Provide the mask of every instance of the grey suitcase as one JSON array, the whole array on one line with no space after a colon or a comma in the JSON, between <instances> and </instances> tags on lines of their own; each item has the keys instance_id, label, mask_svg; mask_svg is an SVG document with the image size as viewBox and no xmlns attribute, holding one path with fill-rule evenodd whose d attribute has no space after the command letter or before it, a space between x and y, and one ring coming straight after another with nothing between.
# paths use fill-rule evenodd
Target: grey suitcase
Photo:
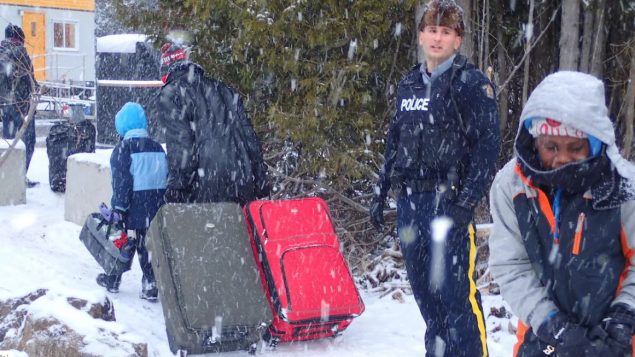
<instances>
[{"instance_id":1,"label":"grey suitcase","mask_svg":"<svg viewBox=\"0 0 635 357\"><path fill-rule=\"evenodd\" d=\"M147 246L151 254L151 261L155 274L164 315L169 345L173 353L180 351L189 354L230 351L243 349L254 352L261 335L272 320L272 313L260 281L259 272L254 259L243 213L239 205L234 203L212 203L208 204L167 204L161 207L152 222L148 234Z\"/></svg>"}]
</instances>

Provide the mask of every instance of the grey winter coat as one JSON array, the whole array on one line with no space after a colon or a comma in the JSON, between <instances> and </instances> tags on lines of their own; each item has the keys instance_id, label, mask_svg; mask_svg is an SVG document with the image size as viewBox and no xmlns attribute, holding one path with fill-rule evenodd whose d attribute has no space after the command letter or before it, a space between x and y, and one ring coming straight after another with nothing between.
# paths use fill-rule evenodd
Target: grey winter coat
<instances>
[{"instance_id":1,"label":"grey winter coat","mask_svg":"<svg viewBox=\"0 0 635 357\"><path fill-rule=\"evenodd\" d=\"M494 279L500 286L503 297L520 320L536 330L552 310L559 310L577 318L579 323L590 326L598 323L611 306L620 303L635 308L635 203L632 189L635 176L635 167L619 155L611 122L607 115L602 82L588 75L574 72L560 72L549 76L534 90L521 115L521 121L515 143L515 156L497 175L490 190L490 205L494 223L489 241L490 251L489 265ZM598 138L604 147L600 155L544 172L536 163L537 155L533 149L533 142L522 122L537 117L548 117ZM568 182L564 189L577 188L567 194L567 204L562 206L559 243L553 241L554 215L551 211L548 180L559 175L563 182Z\"/></svg>"}]
</instances>

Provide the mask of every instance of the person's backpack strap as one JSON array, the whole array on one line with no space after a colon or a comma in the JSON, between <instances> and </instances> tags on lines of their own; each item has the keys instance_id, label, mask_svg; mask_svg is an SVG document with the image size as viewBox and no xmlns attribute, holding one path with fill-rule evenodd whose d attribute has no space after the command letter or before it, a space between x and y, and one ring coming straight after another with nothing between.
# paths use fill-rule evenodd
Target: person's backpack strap
<instances>
[{"instance_id":1,"label":"person's backpack strap","mask_svg":"<svg viewBox=\"0 0 635 357\"><path fill-rule=\"evenodd\" d=\"M467 58L461 54L457 54L453 62L452 66L452 70L450 80L450 94L451 100L455 109L457 113L457 116L459 120L459 125L464 135L467 135L467 128L462 116L459 106L457 104L454 94L454 89L453 82L457 72L463 68L467 63Z\"/></svg>"}]
</instances>

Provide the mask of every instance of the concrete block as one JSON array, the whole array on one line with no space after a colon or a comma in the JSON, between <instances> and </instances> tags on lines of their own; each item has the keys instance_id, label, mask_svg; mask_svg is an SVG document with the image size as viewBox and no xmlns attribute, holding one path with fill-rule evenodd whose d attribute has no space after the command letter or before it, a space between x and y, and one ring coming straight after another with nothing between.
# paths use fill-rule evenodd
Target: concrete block
<instances>
[{"instance_id":1,"label":"concrete block","mask_svg":"<svg viewBox=\"0 0 635 357\"><path fill-rule=\"evenodd\" d=\"M25 171L26 159L26 154L25 147L22 141L19 141L15 148L9 149L10 141L4 139L0 139L0 157L8 155L7 159L0 167L0 206L26 204L26 175Z\"/></svg>"},{"instance_id":2,"label":"concrete block","mask_svg":"<svg viewBox=\"0 0 635 357\"><path fill-rule=\"evenodd\" d=\"M64 219L79 225L83 225L87 216L91 213L98 211L98 207L101 202L105 202L109 207L112 194L111 177L109 159L112 152L112 148L107 150L99 150L95 153L82 153L71 155L67 161L67 176L65 198L65 204Z\"/></svg>"}]
</instances>

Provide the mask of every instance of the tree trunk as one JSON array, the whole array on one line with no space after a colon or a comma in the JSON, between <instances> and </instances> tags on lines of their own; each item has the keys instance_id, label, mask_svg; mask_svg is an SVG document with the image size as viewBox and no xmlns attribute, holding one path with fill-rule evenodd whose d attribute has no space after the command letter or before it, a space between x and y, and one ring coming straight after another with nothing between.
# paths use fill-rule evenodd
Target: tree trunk
<instances>
[{"instance_id":1,"label":"tree trunk","mask_svg":"<svg viewBox=\"0 0 635 357\"><path fill-rule=\"evenodd\" d=\"M534 0L530 0L530 4L528 18L527 26L525 30L525 52L527 55L524 65L524 73L522 98L522 102L523 108L526 103L528 96L529 77L530 67L530 61L531 57L528 53L531 49L532 40L533 36L533 26L534 7L535 3Z\"/></svg>"},{"instance_id":2,"label":"tree trunk","mask_svg":"<svg viewBox=\"0 0 635 357\"><path fill-rule=\"evenodd\" d=\"M490 0L484 0L484 9L483 30L484 28L483 35L484 45L483 62L481 70L485 71L488 70L489 65L490 43L489 39L490 27L491 9Z\"/></svg>"},{"instance_id":3,"label":"tree trunk","mask_svg":"<svg viewBox=\"0 0 635 357\"><path fill-rule=\"evenodd\" d=\"M594 25L595 19L594 4L598 0L590 0L588 4L585 7L583 17L584 15L584 20L582 38L582 45L579 69L581 72L588 73L590 72L590 62L591 54L593 50L594 30L595 30Z\"/></svg>"},{"instance_id":4,"label":"tree trunk","mask_svg":"<svg viewBox=\"0 0 635 357\"><path fill-rule=\"evenodd\" d=\"M580 0L563 0L562 7L560 41L559 45L560 51L559 70L578 70L578 60L580 56L579 45L579 22Z\"/></svg>"},{"instance_id":5,"label":"tree trunk","mask_svg":"<svg viewBox=\"0 0 635 357\"><path fill-rule=\"evenodd\" d=\"M415 30L413 31L414 35L414 42L417 48L416 55L416 63L425 63L425 55L423 50L419 44L418 41L419 29L418 31L420 21L423 14L424 7L426 2L422 0L417 3L415 10Z\"/></svg>"},{"instance_id":6,"label":"tree trunk","mask_svg":"<svg viewBox=\"0 0 635 357\"><path fill-rule=\"evenodd\" d=\"M499 8L495 9L496 19L497 27L496 25L497 51L498 72L497 75L497 86L500 86L501 82L507 78L508 74L507 62L503 32L503 12L504 10L501 5L495 2L495 4L498 4ZM498 95L500 126L501 133L505 133L508 119L508 89L503 89Z\"/></svg>"},{"instance_id":7,"label":"tree trunk","mask_svg":"<svg viewBox=\"0 0 635 357\"><path fill-rule=\"evenodd\" d=\"M478 59L476 63L481 70L483 67L483 59L485 55L484 52L484 39L486 34L485 31L485 20L486 22L484 11L484 4L485 0L481 0L481 3L477 1L477 8L480 7L482 11L478 12L477 21L480 25L481 30L478 39L479 39L478 44L478 53L477 55Z\"/></svg>"},{"instance_id":8,"label":"tree trunk","mask_svg":"<svg viewBox=\"0 0 635 357\"><path fill-rule=\"evenodd\" d=\"M622 144L623 154L626 158L630 158L633 141L633 128L635 117L635 35L631 38L630 49L630 55L631 59L630 64L630 72L628 85L626 93L625 103L626 109L623 120L624 126L624 132Z\"/></svg>"},{"instance_id":9,"label":"tree trunk","mask_svg":"<svg viewBox=\"0 0 635 357\"><path fill-rule=\"evenodd\" d=\"M472 22L472 0L457 0L458 5L463 9L464 15L463 15L465 27L465 34L462 40L461 53L467 57L470 62L474 62L474 38Z\"/></svg>"},{"instance_id":10,"label":"tree trunk","mask_svg":"<svg viewBox=\"0 0 635 357\"><path fill-rule=\"evenodd\" d=\"M590 73L598 78L602 78L603 74L605 54L606 28L605 24L606 12L606 0L597 0L595 10L595 37L592 43L592 49L590 61Z\"/></svg>"}]
</instances>

